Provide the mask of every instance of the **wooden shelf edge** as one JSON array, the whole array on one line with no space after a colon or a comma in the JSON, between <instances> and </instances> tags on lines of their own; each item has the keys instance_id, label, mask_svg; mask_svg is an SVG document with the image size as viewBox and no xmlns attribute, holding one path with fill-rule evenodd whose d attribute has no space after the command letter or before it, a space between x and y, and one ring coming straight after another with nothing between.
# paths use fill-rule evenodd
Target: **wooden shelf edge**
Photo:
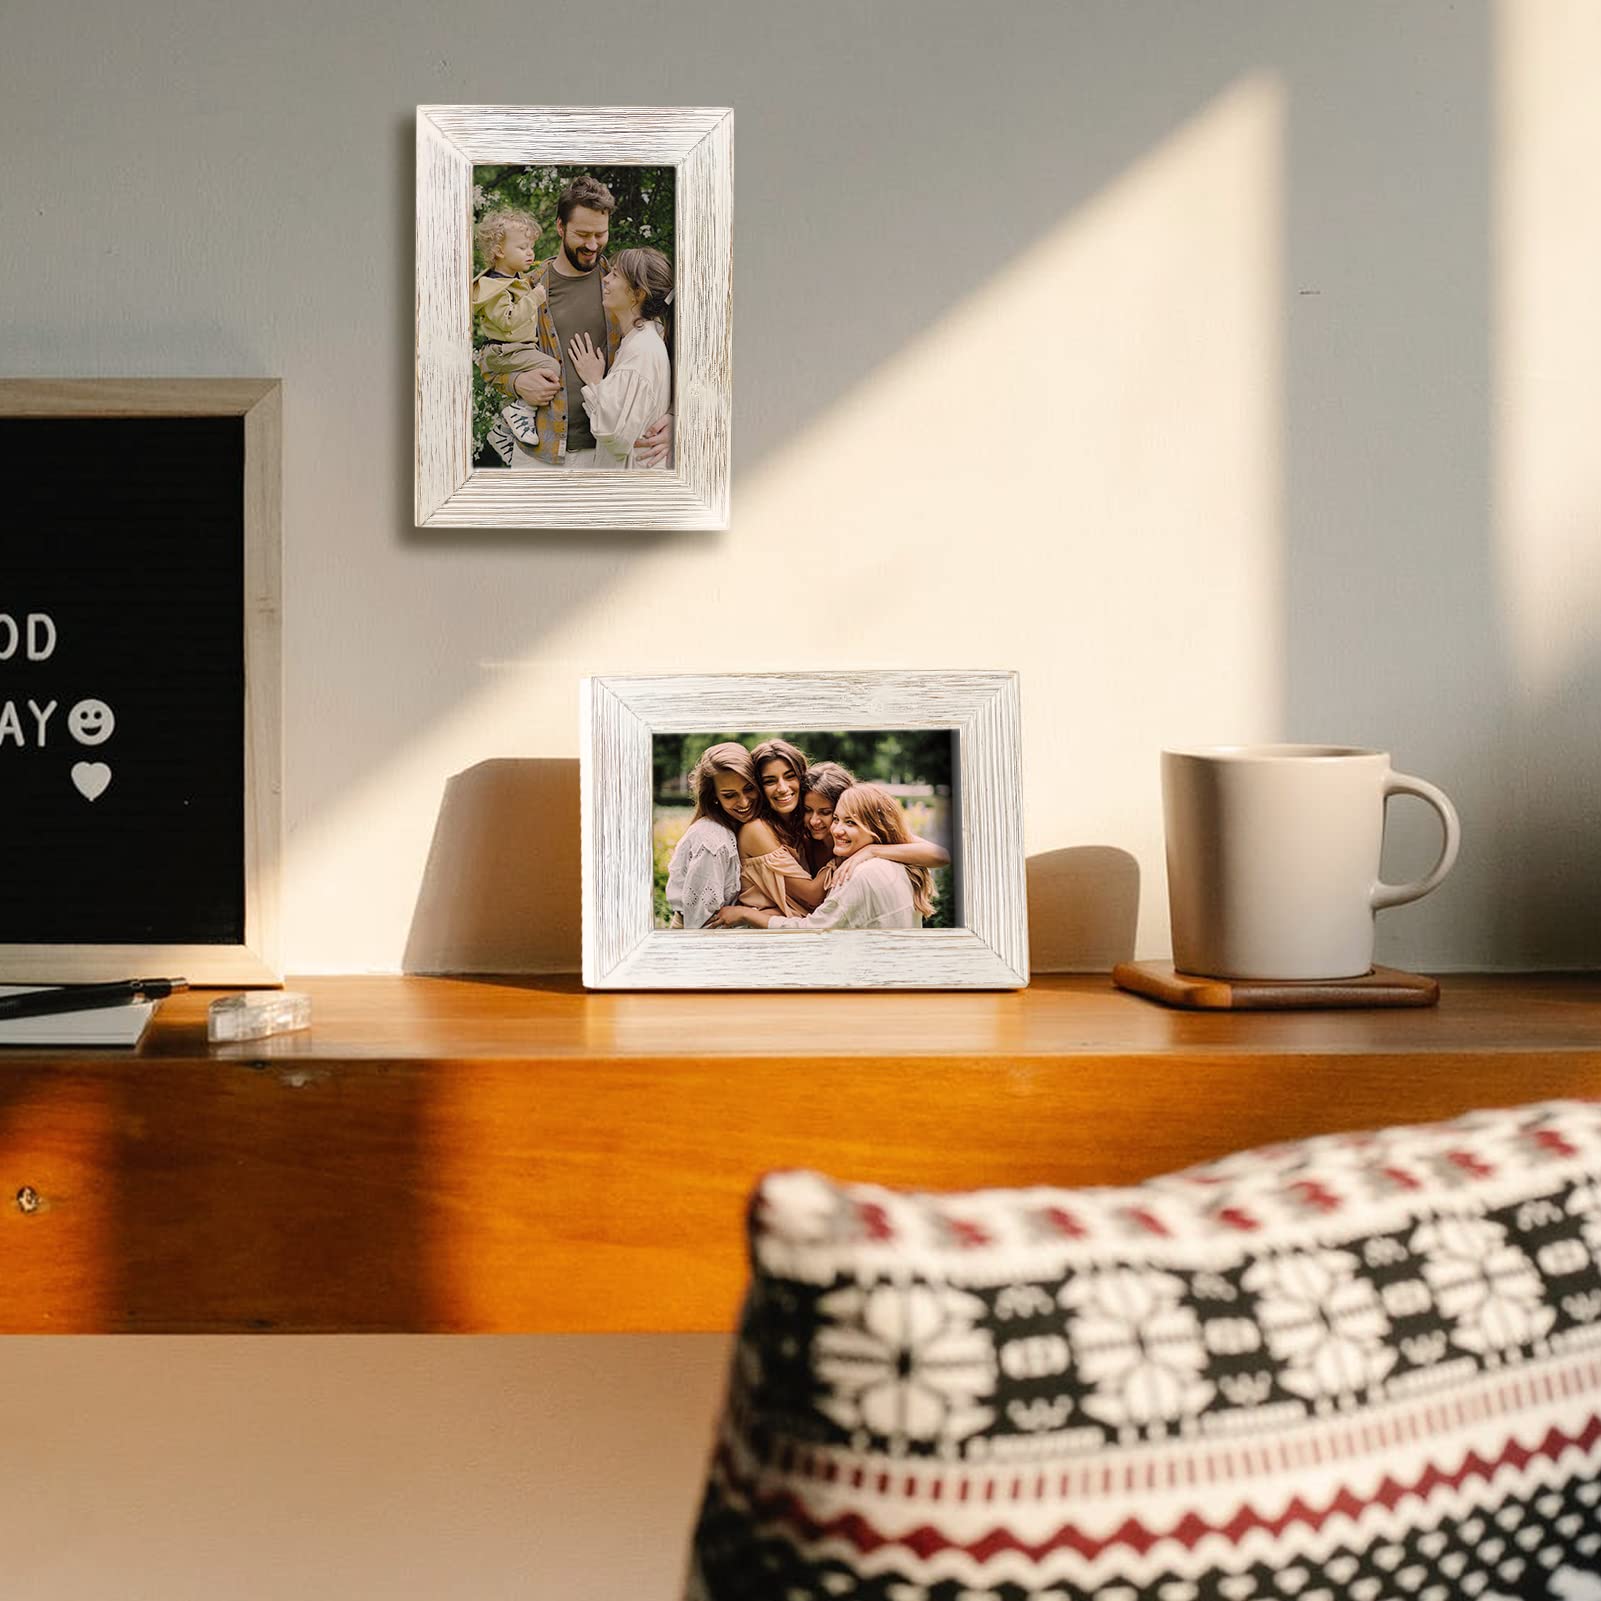
<instances>
[{"instance_id":1,"label":"wooden shelf edge","mask_svg":"<svg viewBox=\"0 0 1601 1601\"><path fill-rule=\"evenodd\" d=\"M442 980L309 980L317 1021L312 1033L209 1053L203 1042L204 995L170 1006L141 1051L0 1054L0 1329L10 1332L720 1332L732 1327L744 1279L743 1205L762 1171L802 1166L912 1188L1129 1183L1252 1145L1550 1098L1601 1095L1601 978L1448 980L1442 1006L1425 1014L1173 1015L1088 978L1054 982L1011 996L591 996L557 981L525 986Z\"/></svg>"}]
</instances>

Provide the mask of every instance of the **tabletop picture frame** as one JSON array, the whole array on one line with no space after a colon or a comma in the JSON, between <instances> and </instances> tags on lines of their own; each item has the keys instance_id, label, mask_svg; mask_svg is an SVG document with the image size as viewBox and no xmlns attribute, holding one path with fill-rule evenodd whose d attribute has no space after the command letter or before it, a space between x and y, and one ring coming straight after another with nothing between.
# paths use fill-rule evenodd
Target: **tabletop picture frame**
<instances>
[{"instance_id":1,"label":"tabletop picture frame","mask_svg":"<svg viewBox=\"0 0 1601 1601\"><path fill-rule=\"evenodd\" d=\"M727 527L730 501L733 144L733 111L723 108L423 106L417 108L415 523L424 528L612 529L709 530ZM671 318L665 323L670 351L672 448L664 468L612 470L567 462L564 425L554 431L544 410L526 412L526 441L540 458L507 465L479 445L474 412L482 403L484 333L475 295L486 263L474 221L483 195L474 175L509 167L544 175L608 167L670 169L673 197ZM554 218L535 219L547 255L554 247ZM547 345L554 330L554 305L547 304L538 335Z\"/></svg>"},{"instance_id":2,"label":"tabletop picture frame","mask_svg":"<svg viewBox=\"0 0 1601 1601\"><path fill-rule=\"evenodd\" d=\"M596 989L1018 989L1028 983L1028 940L1021 805L1020 704L1017 676L1009 671L927 671L593 677L582 681L580 714L584 984ZM753 926L660 926L659 740L694 735L676 748L707 752L675 796L703 816L713 781L702 773L718 756L713 742L734 739L711 730L745 730L756 783L784 782L785 764L760 758L804 740L813 746L852 744L880 752L929 745L927 731L949 732L949 856L955 912L949 928L840 921L838 902L825 901L817 912ZM927 792L929 785L870 785L881 804L886 789ZM863 803L846 796L838 802L841 815Z\"/></svg>"},{"instance_id":3,"label":"tabletop picture frame","mask_svg":"<svg viewBox=\"0 0 1601 1601\"><path fill-rule=\"evenodd\" d=\"M0 455L8 466L8 611L30 619L29 649L0 642L0 705L25 708L1 749L8 792L8 882L0 974L14 983L94 982L161 974L203 985L273 985L281 982L279 896L282 838L281 510L282 384L277 378L21 379L0 379ZM107 710L116 710L95 733L74 720L86 705ZM52 818L85 820L57 839Z\"/></svg>"}]
</instances>

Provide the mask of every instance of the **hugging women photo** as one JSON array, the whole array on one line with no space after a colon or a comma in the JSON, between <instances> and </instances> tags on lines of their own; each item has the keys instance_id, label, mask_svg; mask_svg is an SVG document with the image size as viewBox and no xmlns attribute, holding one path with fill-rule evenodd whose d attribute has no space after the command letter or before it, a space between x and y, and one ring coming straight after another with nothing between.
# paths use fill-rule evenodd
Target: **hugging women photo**
<instances>
[{"instance_id":1,"label":"hugging women photo","mask_svg":"<svg viewBox=\"0 0 1601 1601\"><path fill-rule=\"evenodd\" d=\"M952 771L953 734L948 730L897 731L657 735L653 740L654 784L655 927L743 933L773 931L909 930L957 926Z\"/></svg>"}]
</instances>

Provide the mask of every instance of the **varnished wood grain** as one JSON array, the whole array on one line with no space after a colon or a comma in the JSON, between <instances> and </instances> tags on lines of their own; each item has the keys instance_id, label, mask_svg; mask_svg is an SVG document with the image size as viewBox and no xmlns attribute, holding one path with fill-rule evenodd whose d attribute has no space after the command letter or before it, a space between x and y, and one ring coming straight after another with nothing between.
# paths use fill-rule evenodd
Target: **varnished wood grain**
<instances>
[{"instance_id":1,"label":"varnished wood grain","mask_svg":"<svg viewBox=\"0 0 1601 1601\"><path fill-rule=\"evenodd\" d=\"M1601 1096L1601 978L1509 979L1445 978L1439 1008L1343 1014L1213 1014L1172 1011L1113 990L1109 979L1041 978L1020 994L591 995L571 980L309 979L316 1024L306 1033L207 1051L203 992L168 1001L138 1051L0 1053L0 1330L710 1330L730 1327L743 1279L743 1199L760 1171L802 1165L903 1186L1124 1183L1251 1144L1557 1096Z\"/></svg>"},{"instance_id":2,"label":"varnished wood grain","mask_svg":"<svg viewBox=\"0 0 1601 1601\"><path fill-rule=\"evenodd\" d=\"M1434 978L1380 966L1357 978L1317 980L1242 980L1205 977L1178 972L1171 961L1130 961L1115 966L1112 979L1122 988L1172 1006L1206 1010L1321 1010L1353 1008L1430 1006L1438 1002L1439 984Z\"/></svg>"}]
</instances>

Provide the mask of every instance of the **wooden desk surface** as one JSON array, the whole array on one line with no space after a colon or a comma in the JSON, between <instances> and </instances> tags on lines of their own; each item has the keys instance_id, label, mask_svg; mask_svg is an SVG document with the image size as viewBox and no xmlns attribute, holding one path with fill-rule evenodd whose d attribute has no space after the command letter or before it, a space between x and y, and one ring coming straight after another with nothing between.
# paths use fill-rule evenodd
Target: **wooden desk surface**
<instances>
[{"instance_id":1,"label":"wooden desk surface","mask_svg":"<svg viewBox=\"0 0 1601 1601\"><path fill-rule=\"evenodd\" d=\"M138 1050L0 1051L0 1331L426 1330L431 1331L717 1330L731 1327L743 1279L743 1199L759 1172L794 1165L924 1189L1028 1183L1121 1184L1256 1143L1556 1096L1601 1096L1601 976L1445 977L1439 1008L1357 1013L1189 1014L1117 993L1106 978L1042 978L1021 994L588 995L573 979L330 978L290 981L313 995L313 1029L254 1044L207 1048L204 991L168 1001Z\"/></svg>"}]
</instances>

